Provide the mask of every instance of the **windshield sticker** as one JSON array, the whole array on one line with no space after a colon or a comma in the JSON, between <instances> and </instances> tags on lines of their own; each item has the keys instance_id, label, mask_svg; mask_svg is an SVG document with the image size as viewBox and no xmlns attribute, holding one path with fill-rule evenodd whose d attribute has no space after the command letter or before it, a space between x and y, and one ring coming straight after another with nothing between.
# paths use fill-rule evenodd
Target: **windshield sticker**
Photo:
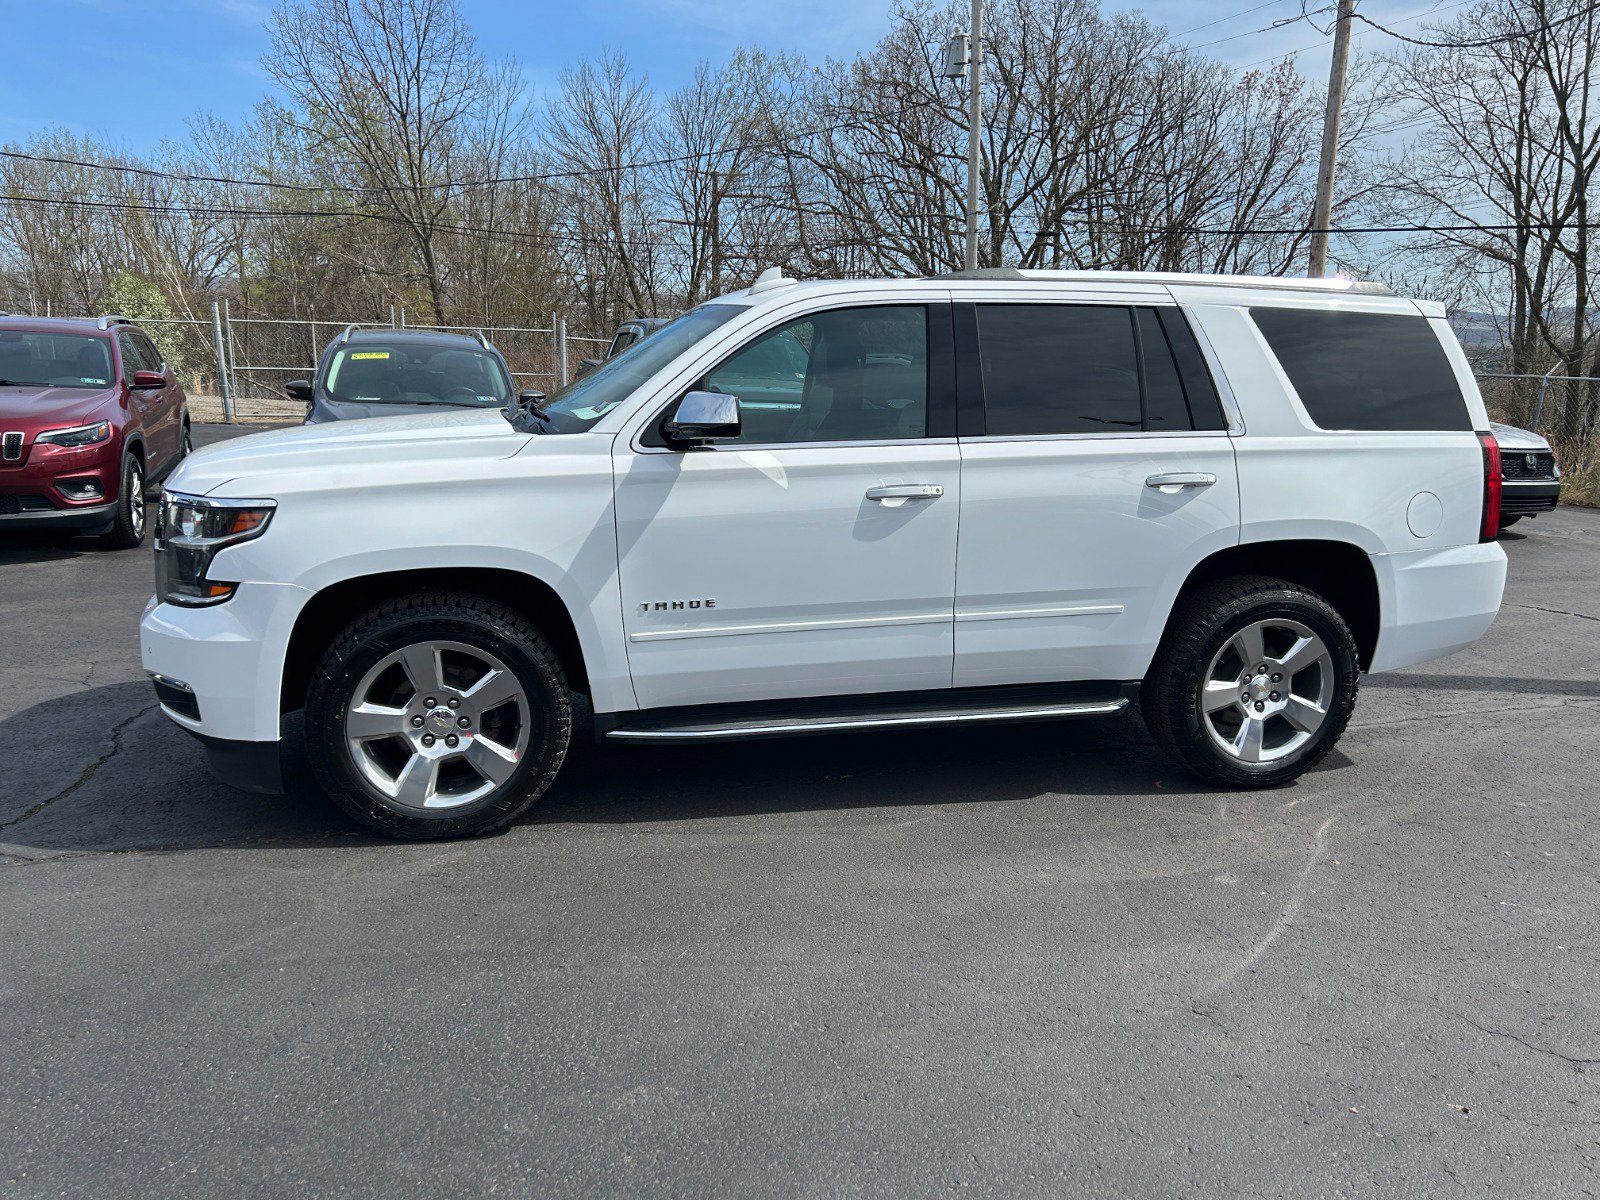
<instances>
[{"instance_id":1,"label":"windshield sticker","mask_svg":"<svg viewBox=\"0 0 1600 1200\"><path fill-rule=\"evenodd\" d=\"M109 382L106 378L80 377L80 383L91 385L104 385Z\"/></svg>"},{"instance_id":2,"label":"windshield sticker","mask_svg":"<svg viewBox=\"0 0 1600 1200\"><path fill-rule=\"evenodd\" d=\"M349 357L354 360L388 360L391 356L390 351L368 351L366 352L352 352Z\"/></svg>"}]
</instances>

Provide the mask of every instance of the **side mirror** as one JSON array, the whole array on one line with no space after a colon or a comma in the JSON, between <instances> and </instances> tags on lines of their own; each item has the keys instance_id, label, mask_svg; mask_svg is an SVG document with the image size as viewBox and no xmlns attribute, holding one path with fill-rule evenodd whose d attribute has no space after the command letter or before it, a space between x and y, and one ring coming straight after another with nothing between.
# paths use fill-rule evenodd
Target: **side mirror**
<instances>
[{"instance_id":1,"label":"side mirror","mask_svg":"<svg viewBox=\"0 0 1600 1200\"><path fill-rule=\"evenodd\" d=\"M139 370L134 372L131 385L136 389L155 389L165 387L167 382L165 376L160 372L144 370Z\"/></svg>"},{"instance_id":2,"label":"side mirror","mask_svg":"<svg viewBox=\"0 0 1600 1200\"><path fill-rule=\"evenodd\" d=\"M542 391L535 389L527 389L519 392L517 397L518 403L527 406L534 406L542 404L546 399L546 394Z\"/></svg>"},{"instance_id":3,"label":"side mirror","mask_svg":"<svg viewBox=\"0 0 1600 1200\"><path fill-rule=\"evenodd\" d=\"M690 444L700 444L737 437L742 433L742 426L739 402L735 395L703 391L691 391L684 396L671 418L665 423L664 434L672 441Z\"/></svg>"},{"instance_id":4,"label":"side mirror","mask_svg":"<svg viewBox=\"0 0 1600 1200\"><path fill-rule=\"evenodd\" d=\"M288 381L284 386L285 392L290 399L310 404L313 398L313 386L309 381L301 380Z\"/></svg>"}]
</instances>

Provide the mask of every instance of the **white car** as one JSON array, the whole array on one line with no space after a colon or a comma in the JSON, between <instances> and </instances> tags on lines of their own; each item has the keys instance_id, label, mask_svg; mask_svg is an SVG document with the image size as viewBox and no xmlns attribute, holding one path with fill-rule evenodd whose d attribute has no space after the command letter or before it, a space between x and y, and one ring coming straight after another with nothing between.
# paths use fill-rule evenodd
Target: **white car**
<instances>
[{"instance_id":1,"label":"white car","mask_svg":"<svg viewBox=\"0 0 1600 1200\"><path fill-rule=\"evenodd\" d=\"M596 737L611 742L686 742L857 729L1112 715L1136 703L1163 750L1204 779L1236 789L1283 784L1322 760L1347 726L1362 671L1388 671L1452 653L1481 637L1499 610L1507 563L1495 540L1501 468L1482 400L1441 307L1350 282L1144 274L994 270L935 278L797 283L768 271L749 289L697 307L544 403L507 411L408 416L258 434L196 453L168 481L157 530L157 588L141 623L142 658L169 717L201 739L223 779L274 792L285 713L303 708L308 755L326 792L359 822L404 837L481 833L511 820L552 784L570 744L575 693L589 698Z\"/></svg>"},{"instance_id":2,"label":"white car","mask_svg":"<svg viewBox=\"0 0 1600 1200\"><path fill-rule=\"evenodd\" d=\"M1561 474L1554 451L1547 440L1533 431L1493 421L1490 428L1500 448L1503 480L1499 529L1504 530L1525 517L1532 518L1544 512L1554 511L1558 505L1561 488Z\"/></svg>"}]
</instances>

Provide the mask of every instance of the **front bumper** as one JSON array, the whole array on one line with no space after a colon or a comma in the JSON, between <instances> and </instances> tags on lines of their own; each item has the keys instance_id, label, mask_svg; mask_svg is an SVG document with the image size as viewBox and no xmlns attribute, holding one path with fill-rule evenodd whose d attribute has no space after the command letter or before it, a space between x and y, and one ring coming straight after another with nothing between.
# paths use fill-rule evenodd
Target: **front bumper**
<instances>
[{"instance_id":1,"label":"front bumper","mask_svg":"<svg viewBox=\"0 0 1600 1200\"><path fill-rule=\"evenodd\" d=\"M109 529L115 520L117 505L113 502L83 506L54 508L20 506L17 513L0 513L0 532L27 530L58 530L80 532L101 532ZM35 494L22 493L25 500Z\"/></svg>"},{"instance_id":2,"label":"front bumper","mask_svg":"<svg viewBox=\"0 0 1600 1200\"><path fill-rule=\"evenodd\" d=\"M1559 481L1509 482L1502 483L1502 499L1501 510L1504 515L1526 515L1552 511L1558 506L1561 487Z\"/></svg>"},{"instance_id":3,"label":"front bumper","mask_svg":"<svg viewBox=\"0 0 1600 1200\"><path fill-rule=\"evenodd\" d=\"M163 712L178 725L203 738L228 742L277 743L280 737L280 703L283 667L294 622L311 592L291 584L243 583L228 602L203 608L160 603L154 596L147 604L140 625L141 662L145 671L187 691L187 703L173 703L178 693L169 693L162 703Z\"/></svg>"}]
</instances>

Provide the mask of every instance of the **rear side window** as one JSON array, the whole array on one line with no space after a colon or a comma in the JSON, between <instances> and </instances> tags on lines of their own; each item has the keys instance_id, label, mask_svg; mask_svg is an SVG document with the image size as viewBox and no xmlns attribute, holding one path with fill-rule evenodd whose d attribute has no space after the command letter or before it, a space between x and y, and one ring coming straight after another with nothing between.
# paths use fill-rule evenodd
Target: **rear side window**
<instances>
[{"instance_id":1,"label":"rear side window","mask_svg":"<svg viewBox=\"0 0 1600 1200\"><path fill-rule=\"evenodd\" d=\"M1125 432L1129 431L1172 432L1225 429L1226 425L1218 397L1192 332L1176 308L1033 304L1019 305L981 304L976 309L987 431L990 436Z\"/></svg>"},{"instance_id":2,"label":"rear side window","mask_svg":"<svg viewBox=\"0 0 1600 1200\"><path fill-rule=\"evenodd\" d=\"M1142 429L1138 358L1131 309L1116 306L979 304L976 310L987 432L991 436L1113 432Z\"/></svg>"},{"instance_id":3,"label":"rear side window","mask_svg":"<svg viewBox=\"0 0 1600 1200\"><path fill-rule=\"evenodd\" d=\"M1255 308L1250 313L1317 427L1332 430L1396 431L1472 430L1472 423L1451 365L1429 321L1422 316L1343 312L1311 309Z\"/></svg>"}]
</instances>

